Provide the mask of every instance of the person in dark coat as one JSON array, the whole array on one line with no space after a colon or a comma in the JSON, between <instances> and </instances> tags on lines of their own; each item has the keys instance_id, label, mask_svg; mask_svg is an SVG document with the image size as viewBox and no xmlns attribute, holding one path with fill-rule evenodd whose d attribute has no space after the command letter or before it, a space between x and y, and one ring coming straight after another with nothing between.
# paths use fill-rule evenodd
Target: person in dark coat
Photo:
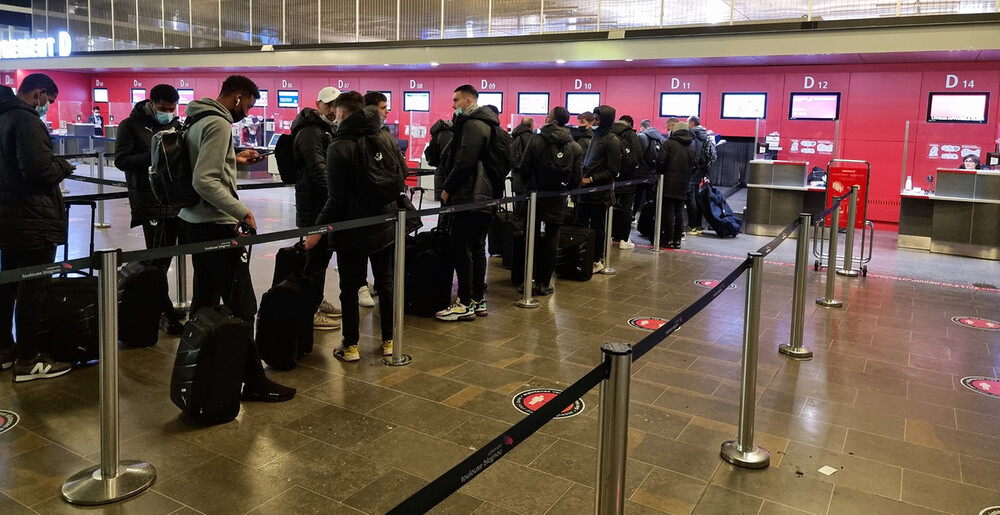
<instances>
[{"instance_id":1,"label":"person in dark coat","mask_svg":"<svg viewBox=\"0 0 1000 515\"><path fill-rule=\"evenodd\" d=\"M522 195L525 191L525 184L521 175L520 165L524 150L529 140L533 136L534 128L534 119L530 117L524 117L517 126L513 129L512 134L511 153L514 165L511 174L511 184L512 192L516 195ZM515 212L523 216L526 203L522 201L515 203Z\"/></svg>"},{"instance_id":2,"label":"person in dark coat","mask_svg":"<svg viewBox=\"0 0 1000 515\"><path fill-rule=\"evenodd\" d=\"M692 145L693 137L686 122L677 122L671 131L670 136L661 148L657 161L657 172L665 176L664 183L662 225L667 241L667 247L679 249L681 245L681 238L683 234L683 215L685 203L690 186L693 165L695 158L694 149Z\"/></svg>"},{"instance_id":3,"label":"person in dark coat","mask_svg":"<svg viewBox=\"0 0 1000 515\"><path fill-rule=\"evenodd\" d=\"M642 143L633 127L634 121L631 116L623 115L613 125L611 131L621 140L623 155L623 165L617 180L623 182L639 178L642 164ZM619 242L619 248L623 250L632 249L635 245L630 240L632 215L636 192L636 185L631 185L618 188L615 192L616 202L616 212L614 216L624 218L612 228L612 238ZM626 163L635 163L627 166ZM631 155L631 159L626 158Z\"/></svg>"},{"instance_id":4,"label":"person in dark coat","mask_svg":"<svg viewBox=\"0 0 1000 515\"><path fill-rule=\"evenodd\" d=\"M623 153L621 140L611 131L615 120L616 112L613 107L604 105L595 109L594 113L596 129L584 158L581 187L589 187L612 185L620 173ZM605 232L607 209L614 204L614 194L612 190L606 190L580 195L576 208L576 223L595 230L595 254L594 273L600 272L603 268Z\"/></svg>"},{"instance_id":5,"label":"person in dark coat","mask_svg":"<svg viewBox=\"0 0 1000 515\"><path fill-rule=\"evenodd\" d=\"M0 270L9 270L54 262L56 246L67 242L67 218L59 184L75 169L70 163L54 155L49 133L42 119L60 92L53 80L45 74L35 73L25 77L21 82L16 95L10 88L0 86ZM33 279L0 285L0 365L4 369L14 366L14 382L57 377L70 371L72 364L55 361L40 352L38 336L42 311L51 277L43 274ZM12 331L14 317L17 325L16 346Z\"/></svg>"},{"instance_id":6,"label":"person in dark coat","mask_svg":"<svg viewBox=\"0 0 1000 515\"><path fill-rule=\"evenodd\" d=\"M574 134L574 139L580 144L585 156L586 155L590 144L594 137L593 127L595 118L594 113L588 111L577 116L578 125L575 129Z\"/></svg>"},{"instance_id":7,"label":"person in dark coat","mask_svg":"<svg viewBox=\"0 0 1000 515\"><path fill-rule=\"evenodd\" d=\"M122 121L118 129L114 166L123 171L127 181L131 216L130 227L141 226L147 249L176 246L182 226L176 209L159 202L154 195L149 180L149 169L151 165L151 141L154 134L169 129L179 129L181 125L174 115L180 95L172 85L158 84L151 89L149 99L136 103L128 117ZM159 326L167 335L181 335L183 313L173 308L173 304L168 295L163 299L163 310ZM152 262L166 274L172 258L168 257Z\"/></svg>"},{"instance_id":8,"label":"person in dark coat","mask_svg":"<svg viewBox=\"0 0 1000 515\"><path fill-rule=\"evenodd\" d=\"M100 108L96 105L93 109L93 114L88 116L87 123L95 125L94 134L96 136L104 136L104 121L103 117L100 112Z\"/></svg>"},{"instance_id":9,"label":"person in dark coat","mask_svg":"<svg viewBox=\"0 0 1000 515\"><path fill-rule=\"evenodd\" d=\"M539 134L532 136L525 148L520 166L527 188L532 191L566 191L577 188L582 180L583 152L579 144L573 140L570 130L566 126L570 117L569 112L562 106L553 108ZM560 230L565 218L566 196L537 198L535 230L538 238L535 248L533 275L534 284L532 292L536 295L549 295L554 291L551 280L555 265Z\"/></svg>"},{"instance_id":10,"label":"person in dark coat","mask_svg":"<svg viewBox=\"0 0 1000 515\"><path fill-rule=\"evenodd\" d=\"M692 172L691 183L687 200L688 230L689 234L699 234L703 231L702 222L703 215L700 211L697 200L698 190L702 180L709 176L710 170L702 166L700 159L703 147L708 143L709 136L707 130L700 123L700 119L696 116L690 116L687 121L693 138L692 144L695 158L692 164Z\"/></svg>"},{"instance_id":11,"label":"person in dark coat","mask_svg":"<svg viewBox=\"0 0 1000 515\"><path fill-rule=\"evenodd\" d=\"M431 139L424 152L425 159L429 165L435 168L434 177L434 200L440 200L440 195L443 190L444 180L444 171L441 165L442 150L447 147L453 136L453 124L452 120L439 119L430 128Z\"/></svg>"},{"instance_id":12,"label":"person in dark coat","mask_svg":"<svg viewBox=\"0 0 1000 515\"><path fill-rule=\"evenodd\" d=\"M656 177L656 158L658 153L657 146L661 146L665 138L658 129L652 126L652 122L648 119L643 119L640 123L640 129L637 134L642 146L642 158L640 162L640 176L648 178ZM656 184L649 183L639 185L636 189L636 195L633 204L633 216L638 214L646 203L655 199Z\"/></svg>"}]
</instances>

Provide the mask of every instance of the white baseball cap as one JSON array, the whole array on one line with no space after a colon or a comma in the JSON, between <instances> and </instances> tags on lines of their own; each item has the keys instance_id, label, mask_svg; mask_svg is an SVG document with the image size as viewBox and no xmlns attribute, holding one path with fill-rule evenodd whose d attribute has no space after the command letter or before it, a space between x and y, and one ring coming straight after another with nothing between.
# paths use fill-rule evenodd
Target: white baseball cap
<instances>
[{"instance_id":1,"label":"white baseball cap","mask_svg":"<svg viewBox=\"0 0 1000 515\"><path fill-rule=\"evenodd\" d=\"M342 92L338 89L332 86L328 86L320 90L318 95L317 100L324 103L329 103L333 101L339 97Z\"/></svg>"}]
</instances>

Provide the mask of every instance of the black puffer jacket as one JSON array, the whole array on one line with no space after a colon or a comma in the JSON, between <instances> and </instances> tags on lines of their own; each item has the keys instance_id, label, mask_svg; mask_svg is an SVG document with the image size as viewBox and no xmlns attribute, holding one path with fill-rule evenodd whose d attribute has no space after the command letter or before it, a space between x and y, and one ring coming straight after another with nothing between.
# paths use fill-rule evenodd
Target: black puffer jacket
<instances>
[{"instance_id":1,"label":"black puffer jacket","mask_svg":"<svg viewBox=\"0 0 1000 515\"><path fill-rule=\"evenodd\" d=\"M600 126L594 132L594 136L585 155L582 174L583 178L589 178L593 181L588 186L600 186L613 184L621 171L622 155L622 144L620 140L611 130L614 123L616 113L615 109L609 106L601 106L595 109L595 115L600 117L602 121ZM587 204L603 204L610 207L614 202L614 195L612 190L596 192L580 195L579 202Z\"/></svg>"},{"instance_id":2,"label":"black puffer jacket","mask_svg":"<svg viewBox=\"0 0 1000 515\"><path fill-rule=\"evenodd\" d=\"M635 130L623 121L616 121L612 127L611 132L617 136L621 142L623 155L623 164L616 181L622 182L632 180L639 177L642 158L642 143ZM625 153L630 153L635 154L635 166L631 167L625 166ZM635 185L618 188L615 192L626 193L634 193L636 189Z\"/></svg>"},{"instance_id":3,"label":"black puffer jacket","mask_svg":"<svg viewBox=\"0 0 1000 515\"><path fill-rule=\"evenodd\" d=\"M512 184L512 191L516 194L522 194L525 190L525 183L520 170L520 165L524 150L533 134L533 129L523 122L517 125L512 132L512 143L511 152L513 160L513 169L511 174ZM519 153L515 149L520 148Z\"/></svg>"},{"instance_id":4,"label":"black puffer jacket","mask_svg":"<svg viewBox=\"0 0 1000 515\"><path fill-rule=\"evenodd\" d=\"M485 200L493 197L493 189L482 163L485 146L489 144L492 126L499 125L499 118L490 108L478 107L467 114L456 117L454 124L454 137L443 152L442 165L445 171L444 190L449 194L448 205L454 205ZM475 210L486 213L493 213L493 207Z\"/></svg>"},{"instance_id":5,"label":"black puffer jacket","mask_svg":"<svg viewBox=\"0 0 1000 515\"><path fill-rule=\"evenodd\" d=\"M575 127L572 131L574 138L582 148L584 155L588 153L589 146L594 137L594 131L590 128Z\"/></svg>"},{"instance_id":6,"label":"black puffer jacket","mask_svg":"<svg viewBox=\"0 0 1000 515\"><path fill-rule=\"evenodd\" d=\"M695 157L694 149L692 144L693 138L690 130L677 130L672 132L667 140L662 146L657 161L657 173L665 175L664 184L664 198L687 199Z\"/></svg>"},{"instance_id":7,"label":"black puffer jacket","mask_svg":"<svg viewBox=\"0 0 1000 515\"><path fill-rule=\"evenodd\" d=\"M690 129L693 138L692 145L694 152L695 159L692 163L693 173L693 181L695 177L699 180L703 177L707 177L710 170L702 169L699 165L699 159L702 149L706 143L708 138L708 134L706 130L702 125Z\"/></svg>"},{"instance_id":8,"label":"black puffer jacket","mask_svg":"<svg viewBox=\"0 0 1000 515\"><path fill-rule=\"evenodd\" d=\"M62 158L55 157L48 131L33 107L16 97L9 87L0 87L0 248L21 249L40 249L67 242L67 220L59 183L72 172L72 166Z\"/></svg>"},{"instance_id":9,"label":"black puffer jacket","mask_svg":"<svg viewBox=\"0 0 1000 515\"><path fill-rule=\"evenodd\" d=\"M115 167L124 172L127 181L131 216L130 226L135 227L147 221L177 217L177 210L167 205L161 204L153 194L149 181L149 168L151 164L151 139L155 133L171 128L180 128L180 122L175 118L167 125L160 125L153 115L150 100L145 100L136 104L128 117L119 124L116 142Z\"/></svg>"},{"instance_id":10,"label":"black puffer jacket","mask_svg":"<svg viewBox=\"0 0 1000 515\"><path fill-rule=\"evenodd\" d=\"M326 161L327 171L328 198L315 223L320 225L379 215L393 215L398 207L395 201L379 205L372 205L361 200L356 184L359 179L358 138L373 136L379 139L379 146L387 151L399 145L389 132L380 130L382 123L378 109L374 106L369 106L352 114L342 121L327 151ZM334 250L359 252L369 255L385 248L394 242L394 223L390 221L379 224L330 233L331 246ZM397 159L401 196L406 174L406 164Z\"/></svg>"},{"instance_id":11,"label":"black puffer jacket","mask_svg":"<svg viewBox=\"0 0 1000 515\"><path fill-rule=\"evenodd\" d=\"M333 140L334 132L333 126L323 120L321 116L315 109L305 108L295 117L290 129L294 135L293 152L299 172L295 187L296 227L311 227L327 202L327 184L326 167L327 149Z\"/></svg>"},{"instance_id":12,"label":"black puffer jacket","mask_svg":"<svg viewBox=\"0 0 1000 515\"><path fill-rule=\"evenodd\" d=\"M435 167L439 167L443 151L452 139L453 135L453 124L451 120L438 119L430 128L431 142L425 150L425 157L429 165Z\"/></svg>"},{"instance_id":13,"label":"black puffer jacket","mask_svg":"<svg viewBox=\"0 0 1000 515\"><path fill-rule=\"evenodd\" d=\"M570 129L551 123L543 126L538 134L532 136L525 149L520 166L522 176L529 190L550 191L565 191L578 188L581 180L583 153L579 144L573 140ZM568 183L557 188L551 187L540 187L539 184L551 184L558 181L544 179L539 180L539 176L552 173L550 169L543 167L551 159L550 154L560 149L569 155L563 157L573 163ZM562 224L565 218L566 196L538 198L536 215L542 222Z\"/></svg>"}]
</instances>

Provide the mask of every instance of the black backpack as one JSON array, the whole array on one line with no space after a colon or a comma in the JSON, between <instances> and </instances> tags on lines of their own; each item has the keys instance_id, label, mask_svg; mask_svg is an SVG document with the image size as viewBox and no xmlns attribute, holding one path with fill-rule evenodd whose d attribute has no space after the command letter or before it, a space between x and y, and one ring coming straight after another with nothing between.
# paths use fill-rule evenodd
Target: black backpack
<instances>
[{"instance_id":1,"label":"black backpack","mask_svg":"<svg viewBox=\"0 0 1000 515\"><path fill-rule=\"evenodd\" d=\"M697 167L700 172L707 175L711 169L712 164L717 160L717 152L714 138L710 135L701 147L701 150L697 159Z\"/></svg>"},{"instance_id":2,"label":"black backpack","mask_svg":"<svg viewBox=\"0 0 1000 515\"><path fill-rule=\"evenodd\" d=\"M441 155L443 150L452 138L453 122L450 120L443 120L440 129L432 135L431 141L426 148L424 155L429 165L436 167L440 165Z\"/></svg>"},{"instance_id":3,"label":"black backpack","mask_svg":"<svg viewBox=\"0 0 1000 515\"><path fill-rule=\"evenodd\" d=\"M513 158L511 150L513 140L511 134L498 124L490 124L491 135L483 151L483 165L492 187L494 199L502 198L505 191L504 182L513 165Z\"/></svg>"},{"instance_id":4,"label":"black backpack","mask_svg":"<svg viewBox=\"0 0 1000 515\"><path fill-rule=\"evenodd\" d=\"M178 209L192 206L198 203L200 197L194 189L192 182L193 176L193 168L185 139L187 131L197 122L210 116L224 117L220 112L208 111L198 115L189 117L180 128L172 128L155 133L151 141L151 167L149 173L149 180L153 194L160 203Z\"/></svg>"},{"instance_id":5,"label":"black backpack","mask_svg":"<svg viewBox=\"0 0 1000 515\"><path fill-rule=\"evenodd\" d=\"M627 131L618 137L621 143L622 159L620 176L633 177L639 166L641 155L641 148L633 148L631 143L637 140L637 138L628 138Z\"/></svg>"},{"instance_id":6,"label":"black backpack","mask_svg":"<svg viewBox=\"0 0 1000 515\"><path fill-rule=\"evenodd\" d=\"M400 173L400 164L399 160L402 156L395 145L391 146L384 140L380 132L375 134L362 136L355 140L358 147L356 159L357 165L357 181L356 186L358 193L365 201L370 202L374 205L383 205L397 200L404 190L404 179Z\"/></svg>"},{"instance_id":7,"label":"black backpack","mask_svg":"<svg viewBox=\"0 0 1000 515\"><path fill-rule=\"evenodd\" d=\"M547 151L539 163L534 176L538 191L559 191L567 188L571 177L574 159L569 146L570 142L558 145L546 142Z\"/></svg>"},{"instance_id":8,"label":"black backpack","mask_svg":"<svg viewBox=\"0 0 1000 515\"><path fill-rule=\"evenodd\" d=\"M655 170L659 153L662 146L662 140L646 134L647 144L643 156L644 161L647 167L651 170Z\"/></svg>"},{"instance_id":9,"label":"black backpack","mask_svg":"<svg viewBox=\"0 0 1000 515\"><path fill-rule=\"evenodd\" d=\"M284 184L293 185L297 183L299 172L299 166L295 158L294 143L295 133L283 134L279 136L276 142L274 150L274 157L281 181Z\"/></svg>"}]
</instances>

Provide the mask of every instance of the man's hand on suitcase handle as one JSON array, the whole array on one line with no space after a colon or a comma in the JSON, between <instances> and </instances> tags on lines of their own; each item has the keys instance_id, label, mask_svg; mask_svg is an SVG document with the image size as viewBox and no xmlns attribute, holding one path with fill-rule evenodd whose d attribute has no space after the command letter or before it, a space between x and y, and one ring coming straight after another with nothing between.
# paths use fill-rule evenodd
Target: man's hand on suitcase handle
<instances>
[{"instance_id":1,"label":"man's hand on suitcase handle","mask_svg":"<svg viewBox=\"0 0 1000 515\"><path fill-rule=\"evenodd\" d=\"M238 223L236 229L237 233L242 236L253 235L257 234L257 226L256 221L252 212L248 211L243 220Z\"/></svg>"},{"instance_id":2,"label":"man's hand on suitcase handle","mask_svg":"<svg viewBox=\"0 0 1000 515\"><path fill-rule=\"evenodd\" d=\"M308 251L313 249L319 242L321 238L326 235L320 234L312 234L305 237L303 244L304 249Z\"/></svg>"}]
</instances>

